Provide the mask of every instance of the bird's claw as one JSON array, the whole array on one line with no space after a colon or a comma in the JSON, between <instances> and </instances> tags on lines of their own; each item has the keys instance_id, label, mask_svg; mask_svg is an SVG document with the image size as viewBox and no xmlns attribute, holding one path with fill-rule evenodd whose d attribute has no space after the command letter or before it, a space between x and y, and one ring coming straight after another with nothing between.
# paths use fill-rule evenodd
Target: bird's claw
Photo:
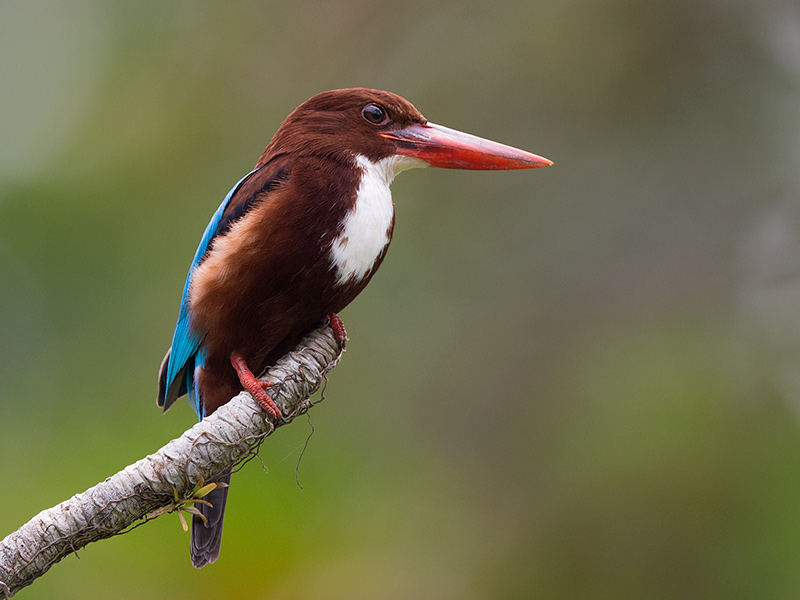
<instances>
[{"instance_id":1,"label":"bird's claw","mask_svg":"<svg viewBox=\"0 0 800 600\"><path fill-rule=\"evenodd\" d=\"M284 424L286 421L279 408L266 391L274 386L273 382L260 380L249 369L243 356L238 353L233 353L230 358L231 362L239 377L240 382L243 386L254 398L266 413L269 418L273 420L279 420Z\"/></svg>"},{"instance_id":2,"label":"bird's claw","mask_svg":"<svg viewBox=\"0 0 800 600\"><path fill-rule=\"evenodd\" d=\"M270 419L276 419L284 423L286 422L279 408L267 392L267 389L273 387L273 382L258 380L258 387L254 388L247 388L262 408L267 414Z\"/></svg>"},{"instance_id":3,"label":"bird's claw","mask_svg":"<svg viewBox=\"0 0 800 600\"><path fill-rule=\"evenodd\" d=\"M330 326L334 334L334 337L337 343L339 350L343 349L347 340L348 340L347 333L342 319L335 313L331 313L327 315L327 321L326 325Z\"/></svg>"}]
</instances>

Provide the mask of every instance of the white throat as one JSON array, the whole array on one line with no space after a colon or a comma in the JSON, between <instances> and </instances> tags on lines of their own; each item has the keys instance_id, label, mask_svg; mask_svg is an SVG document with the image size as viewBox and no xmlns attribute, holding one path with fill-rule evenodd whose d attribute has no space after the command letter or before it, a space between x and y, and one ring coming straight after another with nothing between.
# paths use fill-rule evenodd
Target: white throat
<instances>
[{"instance_id":1,"label":"white throat","mask_svg":"<svg viewBox=\"0 0 800 600\"><path fill-rule=\"evenodd\" d=\"M390 185L397 173L411 168L428 166L424 161L410 157L395 155L374 162L361 155L355 155L355 161L361 172L361 177L354 206L348 211L341 223L341 232L333 241L331 247L332 268L336 270L338 284L343 284L353 281L361 281L372 271L376 262L390 242L390 230L392 225L394 212L390 189Z\"/></svg>"}]
</instances>

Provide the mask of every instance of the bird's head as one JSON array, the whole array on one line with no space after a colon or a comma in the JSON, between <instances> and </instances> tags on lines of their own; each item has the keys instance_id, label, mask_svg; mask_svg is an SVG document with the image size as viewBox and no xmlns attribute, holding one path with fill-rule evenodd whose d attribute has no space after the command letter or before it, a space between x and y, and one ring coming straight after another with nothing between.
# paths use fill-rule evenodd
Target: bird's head
<instances>
[{"instance_id":1,"label":"bird's head","mask_svg":"<svg viewBox=\"0 0 800 600\"><path fill-rule=\"evenodd\" d=\"M288 116L275 135L259 161L260 166L276 155L289 154L327 157L340 160L351 160L360 155L374 162L396 156L396 170L426 166L445 168L498 170L535 168L552 165L551 161L531 153L431 123L407 100L390 92L361 88L328 91L318 94L303 103Z\"/></svg>"}]
</instances>

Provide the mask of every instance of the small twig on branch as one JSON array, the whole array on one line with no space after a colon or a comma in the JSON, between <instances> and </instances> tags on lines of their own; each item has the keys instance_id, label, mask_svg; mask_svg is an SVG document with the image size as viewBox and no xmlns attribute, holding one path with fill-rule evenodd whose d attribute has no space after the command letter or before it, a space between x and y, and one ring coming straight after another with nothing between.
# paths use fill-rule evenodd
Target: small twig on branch
<instances>
[{"instance_id":1,"label":"small twig on branch","mask_svg":"<svg viewBox=\"0 0 800 600\"><path fill-rule=\"evenodd\" d=\"M122 533L158 514L178 510L181 504L174 499L189 499L199 482L212 480L223 473L229 471L256 454L261 443L274 429L258 404L248 393L242 393L155 453L144 458L82 493L40 513L0 542L0 597L10 597L42 575L56 562L90 543ZM324 383L326 374L338 363L341 352L330 328L324 326L308 335L295 350L284 357L268 371L265 378L274 382L274 399L288 422L312 407L310 397Z\"/></svg>"}]
</instances>

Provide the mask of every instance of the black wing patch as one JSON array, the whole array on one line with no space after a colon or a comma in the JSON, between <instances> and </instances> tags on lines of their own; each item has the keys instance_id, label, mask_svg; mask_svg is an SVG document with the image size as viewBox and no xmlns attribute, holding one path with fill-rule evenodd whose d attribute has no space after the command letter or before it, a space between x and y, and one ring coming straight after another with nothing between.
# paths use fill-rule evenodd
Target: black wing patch
<instances>
[{"instance_id":1,"label":"black wing patch","mask_svg":"<svg viewBox=\"0 0 800 600\"><path fill-rule=\"evenodd\" d=\"M266 199L269 193L288 182L291 176L291 170L288 158L281 157L263 166L244 181L231 199L208 246L210 249L215 238L225 234L229 231L233 224Z\"/></svg>"}]
</instances>

